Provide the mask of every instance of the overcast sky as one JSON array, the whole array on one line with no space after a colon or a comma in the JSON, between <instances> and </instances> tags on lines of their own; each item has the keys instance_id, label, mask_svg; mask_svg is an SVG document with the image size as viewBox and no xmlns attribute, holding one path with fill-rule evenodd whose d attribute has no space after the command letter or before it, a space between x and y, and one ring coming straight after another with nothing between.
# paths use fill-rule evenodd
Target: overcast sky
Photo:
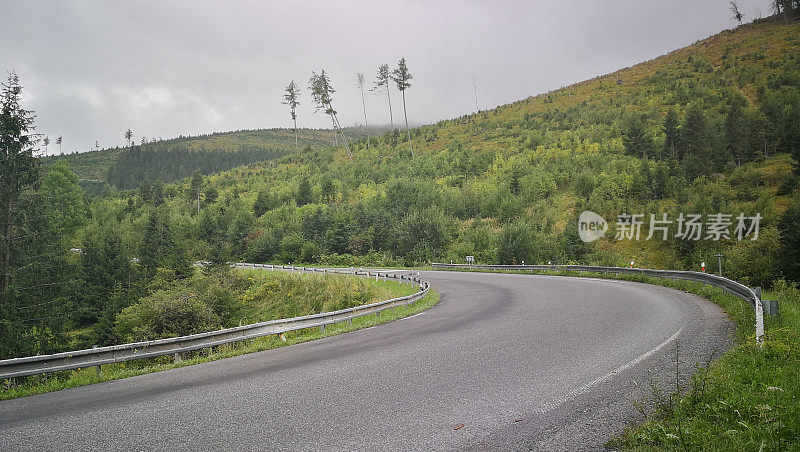
<instances>
[{"instance_id":1,"label":"overcast sky","mask_svg":"<svg viewBox=\"0 0 800 452\"><path fill-rule=\"evenodd\" d=\"M334 105L344 126L364 122L355 73L364 72L370 85L381 62L393 66L404 56L414 77L406 98L410 122L429 123L475 111L473 73L480 109L490 108L600 75L653 58L734 26L727 0L699 0L405 1L155 1L149 2L0 0L0 70L4 79L10 70L17 72L24 87L24 106L37 114L37 131L52 138L63 135L65 152L90 150L97 139L103 148L124 144L123 131L132 129L136 140L242 129L292 127L287 107L280 104L285 86L294 78L302 88L299 127L329 127L329 122L321 112L314 115L307 87L312 70L326 69L336 90ZM370 123L389 123L385 97L367 93L367 112ZM767 0L738 0L746 21L769 11ZM403 116L399 93L392 91L396 125Z\"/></svg>"}]
</instances>

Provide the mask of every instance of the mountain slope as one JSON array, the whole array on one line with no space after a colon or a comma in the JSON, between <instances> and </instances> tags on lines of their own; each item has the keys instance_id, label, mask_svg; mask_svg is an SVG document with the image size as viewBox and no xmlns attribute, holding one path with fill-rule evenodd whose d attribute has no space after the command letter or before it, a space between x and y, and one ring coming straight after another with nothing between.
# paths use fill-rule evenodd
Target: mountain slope
<instances>
[{"instance_id":1,"label":"mountain slope","mask_svg":"<svg viewBox=\"0 0 800 452\"><path fill-rule=\"evenodd\" d=\"M335 138L331 130L298 129L298 143L296 148L294 131L289 129L263 129L216 133L191 137L181 137L165 140L156 140L126 148L112 148L95 151L48 157L43 160L47 163L65 160L80 179L91 181L106 181L111 173L110 182L121 188L132 188L145 179L171 181L190 175L197 168L203 173L209 173L252 162L269 159L305 148L317 149L330 146ZM358 138L361 134L358 129L348 129L347 134L352 138ZM247 151L236 155L240 151Z\"/></svg>"},{"instance_id":2,"label":"mountain slope","mask_svg":"<svg viewBox=\"0 0 800 452\"><path fill-rule=\"evenodd\" d=\"M799 24L763 21L720 34L640 65L491 110L413 129L414 158L399 131L355 143L352 160L338 147L298 153L207 177L197 213L197 197L187 198L188 180L167 188L163 208L171 211L170 220L183 229L187 249L198 259L212 252L253 261L321 261L347 264L422 263L434 260L462 261L469 254L484 262L576 262L606 264L698 269L701 262L716 262L714 254L725 254L727 275L766 285L784 269L781 216L797 191L797 178L792 172L800 104ZM705 222L714 214L761 216L759 240L736 236L733 223L722 240L677 238L677 217L699 214ZM607 237L590 244L578 239L577 216L584 210L596 211L611 224ZM128 193L125 204L109 199L97 205L107 209L127 207L120 217L141 215L153 207L149 197ZM618 215L641 214L644 222L639 237L616 239ZM650 214L672 219L667 239L647 237ZM128 228L131 246L137 248L142 231L124 219L119 227Z\"/></svg>"}]
</instances>

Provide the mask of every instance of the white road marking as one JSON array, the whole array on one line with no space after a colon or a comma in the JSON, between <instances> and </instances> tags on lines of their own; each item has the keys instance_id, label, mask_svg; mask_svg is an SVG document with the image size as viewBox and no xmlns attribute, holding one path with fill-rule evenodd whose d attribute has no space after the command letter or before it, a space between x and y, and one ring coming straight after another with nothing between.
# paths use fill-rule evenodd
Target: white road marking
<instances>
[{"instance_id":1,"label":"white road marking","mask_svg":"<svg viewBox=\"0 0 800 452\"><path fill-rule=\"evenodd\" d=\"M683 327L681 327L676 333L654 348L635 359L613 370L607 374L596 379L577 388L560 398L546 403L538 410L541 415L554 409L575 396L585 393L592 388L600 384L610 380L617 374L640 363L672 342L681 334Z\"/></svg>"},{"instance_id":2,"label":"white road marking","mask_svg":"<svg viewBox=\"0 0 800 452\"><path fill-rule=\"evenodd\" d=\"M400 320L405 320L410 319L415 317L420 316L425 314L425 312L421 312L410 316L399 319Z\"/></svg>"}]
</instances>

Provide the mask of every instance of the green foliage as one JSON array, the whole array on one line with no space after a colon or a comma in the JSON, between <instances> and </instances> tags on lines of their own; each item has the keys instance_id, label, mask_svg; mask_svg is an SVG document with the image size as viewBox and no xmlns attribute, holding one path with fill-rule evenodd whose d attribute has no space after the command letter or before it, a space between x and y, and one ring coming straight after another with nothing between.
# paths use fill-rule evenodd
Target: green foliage
<instances>
[{"instance_id":1,"label":"green foliage","mask_svg":"<svg viewBox=\"0 0 800 452\"><path fill-rule=\"evenodd\" d=\"M780 224L792 224L797 181L795 174L797 85L800 75L798 24L762 23L747 25L647 63L509 105L420 127L409 133L415 156L397 147L402 135L395 129L367 141L356 139L348 149L329 147L333 131L299 131L302 150L294 151L294 136L291 130L242 131L132 146L118 162L119 177L128 177L127 166L142 164L145 168L123 184L140 189L121 192L112 187L80 204L69 173L58 168L50 177L58 221L36 227L63 227L76 233L57 236L59 249L82 248L86 253L56 259L59 274L86 287L68 300L72 315L60 316L69 327L88 331L81 340L112 341L116 314L149 293L151 281L166 269L177 281L191 277L190 262L203 259L222 269L228 261L285 262L322 262L343 265L420 265L439 260L463 261L470 254L483 263L533 262L624 264L633 260L643 267L697 269L700 261L714 262L713 254L725 254L725 275L767 288L780 273L794 279L792 231ZM763 215L760 240L613 240L615 218L622 213L667 214L673 221L680 214L741 213ZM607 237L586 245L577 237L576 220L582 210L596 211L612 224ZM270 159L203 176L202 161L212 173L237 162L235 153L274 149ZM30 278L52 280L57 272L42 264ZM41 252L51 252L56 242L41 243ZM388 67L380 82L384 89L390 80Z\"/></svg>"},{"instance_id":2,"label":"green foliage","mask_svg":"<svg viewBox=\"0 0 800 452\"><path fill-rule=\"evenodd\" d=\"M681 387L682 395L668 398L661 396L655 409L641 426L633 427L612 441L613 447L634 450L792 450L797 447L797 433L800 429L800 406L796 402L800 389L800 356L796 352L800 344L800 289L779 279L773 293L764 294L769 298L781 300L781 314L779 318L767 318L767 331L762 348L753 339L753 321L752 310L737 298L706 287L684 287L722 305L737 324L739 341L732 349L706 369L698 369L689 385ZM678 361L680 366L689 366L693 364Z\"/></svg>"},{"instance_id":3,"label":"green foliage","mask_svg":"<svg viewBox=\"0 0 800 452\"><path fill-rule=\"evenodd\" d=\"M299 182L298 185L296 197L296 203L298 207L304 206L312 202L312 190L309 181L307 177L302 177Z\"/></svg>"},{"instance_id":4,"label":"green foliage","mask_svg":"<svg viewBox=\"0 0 800 452\"><path fill-rule=\"evenodd\" d=\"M214 330L232 324L240 308L236 288L244 284L229 274L221 278L209 276L196 275L188 279L171 284L144 297L134 304L124 309L115 317L115 335L121 342L132 342L179 336Z\"/></svg>"},{"instance_id":5,"label":"green foliage","mask_svg":"<svg viewBox=\"0 0 800 452\"><path fill-rule=\"evenodd\" d=\"M3 87L0 102L0 184L0 359L57 351L66 344L65 328L71 296L74 290L75 262L69 251L77 229L84 223L83 194L74 177L64 164L42 173L38 160L33 156L35 144L33 114L20 106L21 86L17 76L12 71Z\"/></svg>"},{"instance_id":6,"label":"green foliage","mask_svg":"<svg viewBox=\"0 0 800 452\"><path fill-rule=\"evenodd\" d=\"M527 225L523 224L512 224L505 227L502 232L499 241L497 255L498 262L501 264L521 264L526 260L529 264L533 263L534 249L532 238Z\"/></svg>"},{"instance_id":7,"label":"green foliage","mask_svg":"<svg viewBox=\"0 0 800 452\"><path fill-rule=\"evenodd\" d=\"M800 246L800 196L797 196L787 210L783 214L779 223L781 250L780 257L783 270L786 277L793 281L800 281Z\"/></svg>"}]
</instances>

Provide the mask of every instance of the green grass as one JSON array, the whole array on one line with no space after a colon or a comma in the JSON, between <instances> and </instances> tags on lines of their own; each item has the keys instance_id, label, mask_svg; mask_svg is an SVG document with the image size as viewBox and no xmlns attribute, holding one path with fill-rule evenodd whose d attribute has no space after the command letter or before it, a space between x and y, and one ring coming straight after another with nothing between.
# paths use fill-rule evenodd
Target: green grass
<instances>
[{"instance_id":1,"label":"green grass","mask_svg":"<svg viewBox=\"0 0 800 452\"><path fill-rule=\"evenodd\" d=\"M172 356L165 356L116 364L103 365L99 377L95 367L28 377L21 379L7 379L0 382L0 400L10 399L125 378L133 376L162 371L300 343L366 328L386 323L422 312L437 304L441 296L432 289L423 299L417 301L411 306L401 306L383 311L380 315L372 314L353 319L352 324L345 322L327 325L324 332L318 327L284 333L285 341L275 335L223 345L209 349L186 353L181 362L175 363ZM375 285L383 292L389 292L395 297L415 293L414 286L401 285L391 281L379 281L369 280L370 285Z\"/></svg>"},{"instance_id":2,"label":"green grass","mask_svg":"<svg viewBox=\"0 0 800 452\"><path fill-rule=\"evenodd\" d=\"M761 348L755 341L755 314L748 303L717 288L693 282L626 275L616 275L569 272L544 272L539 274L620 279L670 287L704 297L721 306L736 326L736 340L732 348L706 368L698 369L689 385L680 389L680 393L671 395L655 394L655 406L644 423L630 428L609 442L608 448L641 451L680 450L742 450L775 451L800 450L800 289L777 280L773 292L764 293L763 298L780 300L780 315L776 317L766 316L764 344ZM531 273L518 271L501 271L505 273Z\"/></svg>"}]
</instances>

